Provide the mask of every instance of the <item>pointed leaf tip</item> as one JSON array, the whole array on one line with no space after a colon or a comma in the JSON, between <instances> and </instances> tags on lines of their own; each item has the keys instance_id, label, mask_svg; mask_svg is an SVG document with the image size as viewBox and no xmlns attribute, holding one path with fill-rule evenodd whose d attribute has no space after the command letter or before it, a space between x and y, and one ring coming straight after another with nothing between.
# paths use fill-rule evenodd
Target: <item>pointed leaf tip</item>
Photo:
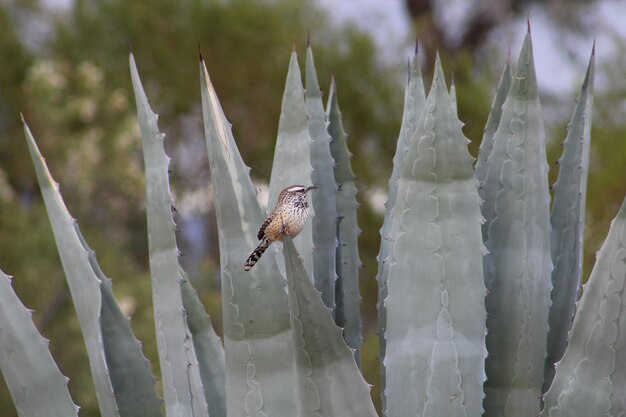
<instances>
[{"instance_id":1,"label":"pointed leaf tip","mask_svg":"<svg viewBox=\"0 0 626 417\"><path fill-rule=\"evenodd\" d=\"M537 86L537 81L534 63L532 39L531 34L527 33L524 38L523 43L518 58L517 64L514 70L515 76L512 81L510 93L523 98L525 100L535 97L538 93Z\"/></svg>"},{"instance_id":2,"label":"pointed leaf tip","mask_svg":"<svg viewBox=\"0 0 626 417\"><path fill-rule=\"evenodd\" d=\"M417 56L419 52L419 45L418 38L416 35L415 42L414 55Z\"/></svg>"},{"instance_id":3,"label":"pointed leaf tip","mask_svg":"<svg viewBox=\"0 0 626 417\"><path fill-rule=\"evenodd\" d=\"M204 62L204 60L202 54L200 45L198 43L198 52L199 60L200 62Z\"/></svg>"},{"instance_id":4,"label":"pointed leaf tip","mask_svg":"<svg viewBox=\"0 0 626 417\"><path fill-rule=\"evenodd\" d=\"M442 64L439 53L437 50L436 54L435 65L433 79L432 84L433 86L437 85L437 83L441 82L441 83L444 87L444 89L446 84L445 80L445 76L443 70Z\"/></svg>"},{"instance_id":5,"label":"pointed leaf tip","mask_svg":"<svg viewBox=\"0 0 626 417\"><path fill-rule=\"evenodd\" d=\"M528 13L527 16L527 31L530 35L531 31L531 26L530 17L530 13Z\"/></svg>"},{"instance_id":6,"label":"pointed leaf tip","mask_svg":"<svg viewBox=\"0 0 626 417\"><path fill-rule=\"evenodd\" d=\"M435 62L434 67L434 71L437 72L438 67L441 67L441 60L440 55L438 50L436 50Z\"/></svg>"},{"instance_id":7,"label":"pointed leaf tip","mask_svg":"<svg viewBox=\"0 0 626 417\"><path fill-rule=\"evenodd\" d=\"M594 56L595 56L596 42L596 38L594 37L592 48L592 52L591 55Z\"/></svg>"},{"instance_id":8,"label":"pointed leaf tip","mask_svg":"<svg viewBox=\"0 0 626 417\"><path fill-rule=\"evenodd\" d=\"M311 34L309 29L307 32L307 47L311 47Z\"/></svg>"},{"instance_id":9,"label":"pointed leaf tip","mask_svg":"<svg viewBox=\"0 0 626 417\"><path fill-rule=\"evenodd\" d=\"M621 206L618 212L617 217L622 218L626 218L626 195Z\"/></svg>"},{"instance_id":10,"label":"pointed leaf tip","mask_svg":"<svg viewBox=\"0 0 626 417\"><path fill-rule=\"evenodd\" d=\"M583 90L588 89L590 86L593 90L593 83L595 64L595 39L592 48L592 50L589 61L585 76L582 87Z\"/></svg>"}]
</instances>

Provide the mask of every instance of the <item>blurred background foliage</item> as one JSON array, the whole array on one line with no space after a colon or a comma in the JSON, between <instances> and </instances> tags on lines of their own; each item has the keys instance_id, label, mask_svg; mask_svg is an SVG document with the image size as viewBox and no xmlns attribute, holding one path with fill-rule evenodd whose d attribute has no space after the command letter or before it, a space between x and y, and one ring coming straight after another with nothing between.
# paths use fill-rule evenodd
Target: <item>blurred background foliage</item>
<instances>
[{"instance_id":1,"label":"blurred background foliage","mask_svg":"<svg viewBox=\"0 0 626 417\"><path fill-rule=\"evenodd\" d=\"M376 322L376 260L385 194L401 118L407 55L416 34L420 39L421 57L427 86L435 51L438 47L446 70L455 73L459 112L472 154L476 155L492 96L507 51L502 46L502 31L531 12L548 20L563 40L563 54L587 56L599 28L588 20L589 11L607 1L476 0L469 9L454 1L406 0L401 5L411 28L398 45L385 45L399 54L393 59L360 25L339 23L322 3L293 0L132 0L76 0L72 2L0 0L0 239L0 267L15 278L14 287L26 306L35 310L34 318L42 334L52 341L50 347L63 373L70 378L70 389L84 416L99 415L82 340L18 118L21 111L31 127L69 206L106 274L114 279L114 289L148 357L158 366L152 318L145 221L143 164L128 67L128 52L132 48L153 107L160 114L160 127L167 135L166 147L172 159L172 183L178 214L183 261L217 329L221 331L217 243L208 166L201 122L197 57L200 47L244 159L262 191L268 182L287 67L292 46L298 49L303 60L308 29L311 33L320 81L325 90L334 73L360 193L361 258L365 264L361 274L365 340L362 364L376 402L378 374ZM613 45L610 57L603 56L595 102L587 212L585 278L626 190L626 44L618 32L604 32ZM549 148L549 162L556 162L585 64L571 58L579 77L566 95L543 95ZM0 414L5 417L16 416L5 384L0 378ZM450 24L449 15L456 16L462 24ZM558 171L555 165L550 174L553 181Z\"/></svg>"}]
</instances>

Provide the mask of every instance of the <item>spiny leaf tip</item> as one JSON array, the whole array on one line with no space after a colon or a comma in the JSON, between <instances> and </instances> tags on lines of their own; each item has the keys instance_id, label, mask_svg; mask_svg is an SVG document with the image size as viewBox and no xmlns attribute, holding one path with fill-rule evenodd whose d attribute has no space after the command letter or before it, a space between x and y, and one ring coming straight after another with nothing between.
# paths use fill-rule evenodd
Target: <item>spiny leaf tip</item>
<instances>
[{"instance_id":1,"label":"spiny leaf tip","mask_svg":"<svg viewBox=\"0 0 626 417\"><path fill-rule=\"evenodd\" d=\"M442 65L440 55L438 49L436 50L435 59L435 72L437 69L437 67Z\"/></svg>"},{"instance_id":2,"label":"spiny leaf tip","mask_svg":"<svg viewBox=\"0 0 626 417\"><path fill-rule=\"evenodd\" d=\"M436 52L434 70L432 83L433 87L439 83L440 82L443 87L447 90L446 85L445 77L441 60L438 50Z\"/></svg>"},{"instance_id":3,"label":"spiny leaf tip","mask_svg":"<svg viewBox=\"0 0 626 417\"><path fill-rule=\"evenodd\" d=\"M595 56L596 42L596 38L594 37L592 48L592 54L591 52L592 57Z\"/></svg>"}]
</instances>

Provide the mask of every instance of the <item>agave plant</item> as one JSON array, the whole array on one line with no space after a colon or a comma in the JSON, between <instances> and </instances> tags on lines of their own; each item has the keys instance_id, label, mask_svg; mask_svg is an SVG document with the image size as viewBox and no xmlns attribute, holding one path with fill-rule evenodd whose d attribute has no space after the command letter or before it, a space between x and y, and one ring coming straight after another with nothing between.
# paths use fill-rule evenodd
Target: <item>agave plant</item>
<instances>
[{"instance_id":1,"label":"agave plant","mask_svg":"<svg viewBox=\"0 0 626 417\"><path fill-rule=\"evenodd\" d=\"M624 298L626 275L626 201L616 217L576 310L574 306L581 279L582 230L589 152L593 86L593 54L568 130L550 214L545 138L529 32L514 67L507 61L498 84L475 168L457 115L455 89L448 90L438 57L430 90L426 97L416 55L410 70L404 101L404 113L391 175L379 257L379 323L383 416L391 417L506 416L510 417L623 415L626 411L626 316ZM314 184L321 190L313 196L314 219L294 241L286 235L282 250L274 245L250 273L242 264L256 244L256 233L265 216L202 58L199 67L204 125L218 224L224 336L221 342L179 263L164 141L141 83L133 56L129 59L142 139L146 174L148 230L154 311L163 397L162 403L139 344L115 301L110 284L67 209L26 124L25 134L81 326L101 412L103 417L158 416L178 417L305 416L377 416L369 389L358 367L361 332L356 188L334 82L325 112L310 45L307 50L305 91L294 50L289 64L270 183L270 199L290 183ZM7 276L0 273L0 366L20 416L70 416L78 414L61 374L26 311L13 292Z\"/></svg>"}]
</instances>

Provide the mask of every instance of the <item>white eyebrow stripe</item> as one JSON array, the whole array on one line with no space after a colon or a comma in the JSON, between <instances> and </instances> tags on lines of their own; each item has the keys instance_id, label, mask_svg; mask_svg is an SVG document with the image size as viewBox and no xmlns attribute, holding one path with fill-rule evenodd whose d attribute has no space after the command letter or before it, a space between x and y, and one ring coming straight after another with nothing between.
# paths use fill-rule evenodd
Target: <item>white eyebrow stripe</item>
<instances>
[{"instance_id":1,"label":"white eyebrow stripe","mask_svg":"<svg viewBox=\"0 0 626 417\"><path fill-rule=\"evenodd\" d=\"M299 186L295 186L288 188L289 193L290 192L294 192L298 190L303 190L306 188Z\"/></svg>"}]
</instances>

